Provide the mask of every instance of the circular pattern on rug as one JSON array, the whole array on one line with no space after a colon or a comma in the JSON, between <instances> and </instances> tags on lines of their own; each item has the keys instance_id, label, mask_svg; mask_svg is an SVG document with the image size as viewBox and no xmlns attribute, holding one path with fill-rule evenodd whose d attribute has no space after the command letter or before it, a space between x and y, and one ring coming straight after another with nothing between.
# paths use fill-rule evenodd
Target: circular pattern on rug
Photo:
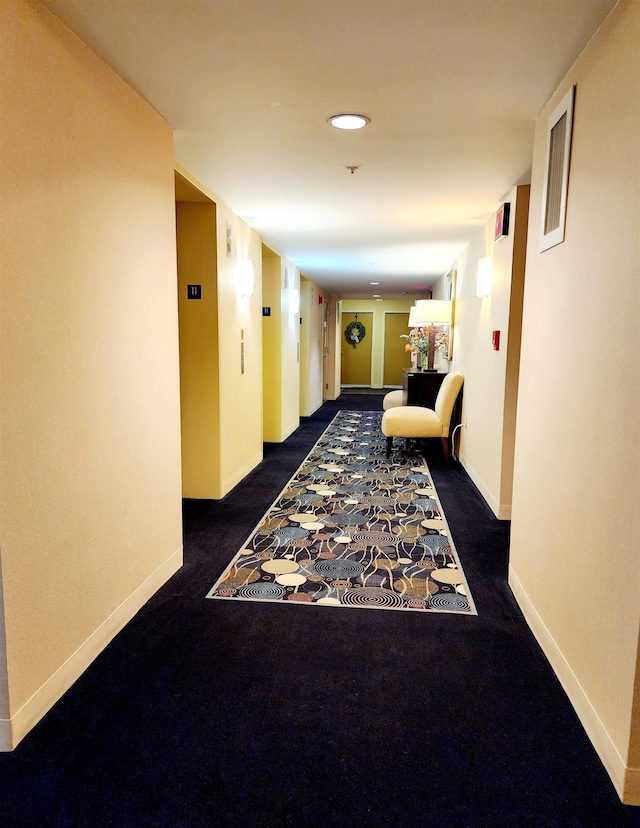
<instances>
[{"instance_id":1,"label":"circular pattern on rug","mask_svg":"<svg viewBox=\"0 0 640 828\"><path fill-rule=\"evenodd\" d=\"M426 534L416 538L416 543L426 548L439 551L450 548L450 543L449 538L440 534Z\"/></svg>"},{"instance_id":2,"label":"circular pattern on rug","mask_svg":"<svg viewBox=\"0 0 640 828\"><path fill-rule=\"evenodd\" d=\"M407 578L399 579L394 582L394 586L396 591L404 595L417 597L431 595L435 594L438 590L438 585L424 578L416 577L414 578Z\"/></svg>"},{"instance_id":3,"label":"circular pattern on rug","mask_svg":"<svg viewBox=\"0 0 640 828\"><path fill-rule=\"evenodd\" d=\"M467 612L471 609L469 603L465 597L455 592L450 593L439 593L438 595L432 596L429 603L431 607L442 610Z\"/></svg>"},{"instance_id":4,"label":"circular pattern on rug","mask_svg":"<svg viewBox=\"0 0 640 828\"><path fill-rule=\"evenodd\" d=\"M238 588L238 595L241 597L254 600L259 599L277 600L283 598L286 594L286 588L276 583L267 583L261 582L259 583L245 585Z\"/></svg>"},{"instance_id":5,"label":"circular pattern on rug","mask_svg":"<svg viewBox=\"0 0 640 828\"><path fill-rule=\"evenodd\" d=\"M398 561L391 559L383 557L377 557L372 562L373 566L377 569L392 570L398 569L400 565Z\"/></svg>"},{"instance_id":6,"label":"circular pattern on rug","mask_svg":"<svg viewBox=\"0 0 640 828\"><path fill-rule=\"evenodd\" d=\"M261 569L265 572L272 574L280 575L295 572L299 570L299 565L294 561L281 558L274 558L262 564Z\"/></svg>"},{"instance_id":7,"label":"circular pattern on rug","mask_svg":"<svg viewBox=\"0 0 640 828\"><path fill-rule=\"evenodd\" d=\"M358 526L368 522L368 517L360 512L350 512L352 513L339 514L341 513L323 516L323 520L328 524L334 524L340 526Z\"/></svg>"},{"instance_id":8,"label":"circular pattern on rug","mask_svg":"<svg viewBox=\"0 0 640 828\"><path fill-rule=\"evenodd\" d=\"M279 545L286 544L289 540L305 538L308 536L308 531L298 527L288 526L277 528L272 531L273 536L277 539Z\"/></svg>"},{"instance_id":9,"label":"circular pattern on rug","mask_svg":"<svg viewBox=\"0 0 640 828\"><path fill-rule=\"evenodd\" d=\"M310 520L314 520L316 516L315 513L309 512L304 513L300 513L294 514L289 516L289 520L296 523L303 523Z\"/></svg>"},{"instance_id":10,"label":"circular pattern on rug","mask_svg":"<svg viewBox=\"0 0 640 828\"><path fill-rule=\"evenodd\" d=\"M315 562L314 568L317 573L331 580L338 579L345 579L355 577L363 573L365 569L364 565L357 561L337 558Z\"/></svg>"},{"instance_id":11,"label":"circular pattern on rug","mask_svg":"<svg viewBox=\"0 0 640 828\"><path fill-rule=\"evenodd\" d=\"M429 511L431 512L438 511L438 505L435 499L427 497L423 497L413 500L413 504L418 507L424 511Z\"/></svg>"},{"instance_id":12,"label":"circular pattern on rug","mask_svg":"<svg viewBox=\"0 0 640 828\"><path fill-rule=\"evenodd\" d=\"M375 506L379 507L388 506L394 506L396 502L394 498L386 497L384 496L370 495L362 498L360 503L364 506Z\"/></svg>"},{"instance_id":13,"label":"circular pattern on rug","mask_svg":"<svg viewBox=\"0 0 640 828\"><path fill-rule=\"evenodd\" d=\"M457 584L462 583L464 579L461 570L450 568L445 569L440 569L434 570L431 574L432 578L440 583L451 584Z\"/></svg>"},{"instance_id":14,"label":"circular pattern on rug","mask_svg":"<svg viewBox=\"0 0 640 828\"><path fill-rule=\"evenodd\" d=\"M366 495L371 493L371 486L368 482L363 482L352 476L350 480L341 482L340 487L342 492L349 494L359 494Z\"/></svg>"},{"instance_id":15,"label":"circular pattern on rug","mask_svg":"<svg viewBox=\"0 0 640 828\"><path fill-rule=\"evenodd\" d=\"M364 531L362 532L358 531L353 534L353 540L358 543L362 543L368 546L378 546L383 545L395 546L398 540L397 536L387 532Z\"/></svg>"},{"instance_id":16,"label":"circular pattern on rug","mask_svg":"<svg viewBox=\"0 0 640 828\"><path fill-rule=\"evenodd\" d=\"M294 592L287 596L286 600L299 603L313 603L313 597L307 593L302 592Z\"/></svg>"},{"instance_id":17,"label":"circular pattern on rug","mask_svg":"<svg viewBox=\"0 0 640 828\"><path fill-rule=\"evenodd\" d=\"M416 562L416 566L422 569L427 570L433 570L437 569L437 564L431 559L423 559Z\"/></svg>"},{"instance_id":18,"label":"circular pattern on rug","mask_svg":"<svg viewBox=\"0 0 640 828\"><path fill-rule=\"evenodd\" d=\"M428 528L434 529L439 532L446 530L446 526L442 518L434 518L430 519L426 519L421 521L421 526Z\"/></svg>"},{"instance_id":19,"label":"circular pattern on rug","mask_svg":"<svg viewBox=\"0 0 640 828\"><path fill-rule=\"evenodd\" d=\"M306 582L307 580L306 576L298 573L284 573L276 576L275 581L282 586L289 586L294 587L299 586Z\"/></svg>"},{"instance_id":20,"label":"circular pattern on rug","mask_svg":"<svg viewBox=\"0 0 640 828\"><path fill-rule=\"evenodd\" d=\"M235 586L249 582L258 580L260 576L259 570L253 568L242 567L238 568L232 568L226 576L222 583L225 585L231 585Z\"/></svg>"},{"instance_id":21,"label":"circular pattern on rug","mask_svg":"<svg viewBox=\"0 0 640 828\"><path fill-rule=\"evenodd\" d=\"M313 522L305 523L301 524L301 528L302 528L308 531L316 530L320 530L324 529L324 524L316 521L317 522Z\"/></svg>"},{"instance_id":22,"label":"circular pattern on rug","mask_svg":"<svg viewBox=\"0 0 640 828\"><path fill-rule=\"evenodd\" d=\"M401 597L396 593L388 589L377 587L362 587L362 588L347 590L341 596L341 603L350 606L377 606L387 608L393 608L402 607L404 603Z\"/></svg>"}]
</instances>

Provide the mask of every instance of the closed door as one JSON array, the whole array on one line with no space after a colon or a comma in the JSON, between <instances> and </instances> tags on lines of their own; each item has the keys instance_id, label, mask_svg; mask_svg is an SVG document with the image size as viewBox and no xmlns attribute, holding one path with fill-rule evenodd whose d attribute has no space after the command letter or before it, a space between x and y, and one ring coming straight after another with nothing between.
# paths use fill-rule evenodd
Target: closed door
<instances>
[{"instance_id":1,"label":"closed door","mask_svg":"<svg viewBox=\"0 0 640 828\"><path fill-rule=\"evenodd\" d=\"M383 380L384 386L402 386L403 369L411 369L411 354L404 349L408 340L400 338L402 334L408 334L409 330L408 323L409 313L385 313L384 359L384 371Z\"/></svg>"},{"instance_id":2,"label":"closed door","mask_svg":"<svg viewBox=\"0 0 640 828\"><path fill-rule=\"evenodd\" d=\"M342 340L341 381L342 385L371 386L372 334L372 325L373 313L342 313ZM347 340L346 333L348 329L349 340Z\"/></svg>"}]
</instances>

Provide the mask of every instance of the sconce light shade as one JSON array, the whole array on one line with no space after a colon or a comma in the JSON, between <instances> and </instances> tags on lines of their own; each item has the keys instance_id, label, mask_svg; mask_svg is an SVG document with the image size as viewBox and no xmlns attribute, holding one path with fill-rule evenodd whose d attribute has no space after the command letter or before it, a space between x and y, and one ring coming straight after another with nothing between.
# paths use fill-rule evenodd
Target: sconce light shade
<instances>
[{"instance_id":1,"label":"sconce light shade","mask_svg":"<svg viewBox=\"0 0 640 828\"><path fill-rule=\"evenodd\" d=\"M414 306L410 309L409 322L409 327L427 327L431 325L451 324L452 320L452 302L449 300L417 300Z\"/></svg>"},{"instance_id":2,"label":"sconce light shade","mask_svg":"<svg viewBox=\"0 0 640 828\"><path fill-rule=\"evenodd\" d=\"M290 288L289 293L289 312L295 314L299 313L300 307L300 293L299 289L295 288Z\"/></svg>"},{"instance_id":3,"label":"sconce light shade","mask_svg":"<svg viewBox=\"0 0 640 828\"><path fill-rule=\"evenodd\" d=\"M253 261L249 259L239 259L237 263L238 283L238 287L240 295L246 297L250 297L253 295L254 287L254 274Z\"/></svg>"},{"instance_id":4,"label":"sconce light shade","mask_svg":"<svg viewBox=\"0 0 640 828\"><path fill-rule=\"evenodd\" d=\"M492 259L489 257L485 257L478 260L477 271L476 292L476 296L479 297L489 296L491 291L492 273Z\"/></svg>"}]
</instances>

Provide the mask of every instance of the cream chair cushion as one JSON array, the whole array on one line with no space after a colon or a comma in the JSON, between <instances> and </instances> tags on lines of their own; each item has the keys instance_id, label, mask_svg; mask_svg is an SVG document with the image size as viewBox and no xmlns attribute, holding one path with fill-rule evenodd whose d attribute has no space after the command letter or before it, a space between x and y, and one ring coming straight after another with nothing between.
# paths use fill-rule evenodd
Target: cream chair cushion
<instances>
[{"instance_id":1,"label":"cream chair cushion","mask_svg":"<svg viewBox=\"0 0 640 828\"><path fill-rule=\"evenodd\" d=\"M401 406L391 412L393 416L383 415L382 429L385 436L410 438L433 437L443 437L443 427L442 422L434 410L419 406Z\"/></svg>"},{"instance_id":2,"label":"cream chair cushion","mask_svg":"<svg viewBox=\"0 0 640 828\"><path fill-rule=\"evenodd\" d=\"M412 439L437 437L441 438L445 457L449 456L448 440L450 423L454 406L464 380L463 374L459 372L450 372L444 379L436 398L434 409L418 406L400 406L389 408L384 412L381 425L383 433L387 438L387 457L389 457L394 437L408 438Z\"/></svg>"},{"instance_id":3,"label":"cream chair cushion","mask_svg":"<svg viewBox=\"0 0 640 828\"><path fill-rule=\"evenodd\" d=\"M387 410L393 407L402 406L403 396L403 390L399 389L387 393L383 399L383 410Z\"/></svg>"}]
</instances>

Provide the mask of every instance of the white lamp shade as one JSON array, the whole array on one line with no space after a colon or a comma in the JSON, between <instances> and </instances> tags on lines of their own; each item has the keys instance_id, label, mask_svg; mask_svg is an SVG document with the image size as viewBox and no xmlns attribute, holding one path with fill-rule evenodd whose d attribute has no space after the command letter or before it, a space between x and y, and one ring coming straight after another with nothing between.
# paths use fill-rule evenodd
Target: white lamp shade
<instances>
[{"instance_id":1,"label":"white lamp shade","mask_svg":"<svg viewBox=\"0 0 640 828\"><path fill-rule=\"evenodd\" d=\"M492 259L489 257L485 257L478 260L477 270L476 291L476 296L481 297L488 296L491 290L492 274Z\"/></svg>"},{"instance_id":2,"label":"white lamp shade","mask_svg":"<svg viewBox=\"0 0 640 828\"><path fill-rule=\"evenodd\" d=\"M452 302L449 300L418 300L410 310L409 321L409 327L427 327L431 325L451 324L452 320Z\"/></svg>"}]
</instances>

